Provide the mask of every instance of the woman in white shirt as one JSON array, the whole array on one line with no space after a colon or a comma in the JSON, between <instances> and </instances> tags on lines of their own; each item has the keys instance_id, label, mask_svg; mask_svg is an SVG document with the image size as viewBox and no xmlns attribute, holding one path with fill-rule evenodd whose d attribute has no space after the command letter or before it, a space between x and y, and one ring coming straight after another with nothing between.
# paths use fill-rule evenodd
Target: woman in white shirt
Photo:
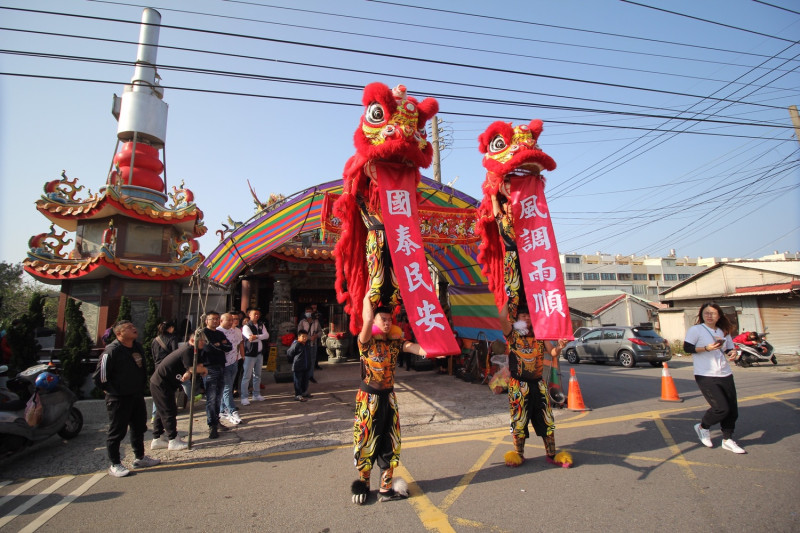
<instances>
[{"instance_id":1,"label":"woman in white shirt","mask_svg":"<svg viewBox=\"0 0 800 533\"><path fill-rule=\"evenodd\" d=\"M738 454L746 453L732 438L738 414L737 394L731 368L728 362L736 359L737 352L730 336L733 326L716 303L706 303L701 306L695 324L687 332L684 343L684 350L692 354L695 379L701 392L711 407L704 415L700 423L696 424L694 428L701 442L709 448L713 447L709 429L719 422L723 436L722 448Z\"/></svg>"}]
</instances>

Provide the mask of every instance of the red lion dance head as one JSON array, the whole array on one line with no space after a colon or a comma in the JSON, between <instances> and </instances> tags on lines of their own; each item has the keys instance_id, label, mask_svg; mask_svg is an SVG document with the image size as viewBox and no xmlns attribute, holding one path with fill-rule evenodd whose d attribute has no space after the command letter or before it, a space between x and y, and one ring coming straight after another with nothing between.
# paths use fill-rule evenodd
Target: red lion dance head
<instances>
[{"instance_id":1,"label":"red lion dance head","mask_svg":"<svg viewBox=\"0 0 800 533\"><path fill-rule=\"evenodd\" d=\"M427 98L420 102L406 94L406 89L402 84L392 89L381 83L371 83L364 88L362 100L365 109L354 135L356 153L346 163L343 175L343 194L336 202L333 208L334 215L342 221L341 236L334 251L337 273L336 286L338 302L345 304L345 310L351 315L350 330L357 335L362 326L361 307L367 285L366 244L367 231L359 212L358 198L369 205L371 210L380 210L379 191L373 178L381 165L401 165L417 173L416 182L420 180L419 167L426 168L431 164L434 149L427 139L426 124L438 111L438 102L432 98Z\"/></svg>"},{"instance_id":2,"label":"red lion dance head","mask_svg":"<svg viewBox=\"0 0 800 533\"><path fill-rule=\"evenodd\" d=\"M492 195L504 195L503 183L509 177L529 177L533 179L544 179L540 174L541 170L553 171L556 167L556 162L539 147L538 139L543 129L542 120L534 119L528 125L513 126L509 123L499 121L492 124L479 137L479 151L484 154L483 165L487 171L482 188L484 195L478 210L478 222L476 231L481 238L479 247L478 260L489 283L489 288L494 293L496 306L500 309L506 304L506 294L504 285L503 264L505 249L496 224L493 212Z\"/></svg>"}]
</instances>

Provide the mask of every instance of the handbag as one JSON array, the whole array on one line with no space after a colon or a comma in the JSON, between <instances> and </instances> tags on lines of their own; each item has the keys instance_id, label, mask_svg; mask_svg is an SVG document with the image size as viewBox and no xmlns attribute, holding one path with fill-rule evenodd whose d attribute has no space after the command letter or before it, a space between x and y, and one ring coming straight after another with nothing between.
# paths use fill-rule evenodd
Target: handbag
<instances>
[{"instance_id":1,"label":"handbag","mask_svg":"<svg viewBox=\"0 0 800 533\"><path fill-rule=\"evenodd\" d=\"M41 403L38 391L27 401L25 412L25 419L27 424L32 427L35 427L39 425L42 419L43 413L43 407Z\"/></svg>"}]
</instances>

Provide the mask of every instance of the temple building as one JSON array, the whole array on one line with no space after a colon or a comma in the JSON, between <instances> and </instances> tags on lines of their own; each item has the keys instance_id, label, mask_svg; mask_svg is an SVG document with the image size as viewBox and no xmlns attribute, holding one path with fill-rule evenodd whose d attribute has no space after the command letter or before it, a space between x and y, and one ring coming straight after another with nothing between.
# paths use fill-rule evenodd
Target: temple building
<instances>
[{"instance_id":1,"label":"temple building","mask_svg":"<svg viewBox=\"0 0 800 533\"><path fill-rule=\"evenodd\" d=\"M130 84L126 85L122 97L115 96L112 113L118 121L117 147L105 182L94 195L89 189L81 199L84 187L63 173L61 178L45 183L43 196L36 201L36 207L51 223L49 231L31 237L24 269L39 281L61 286L57 330L56 346L62 345L65 328L65 311L68 297L80 301L90 336L97 340L114 321L123 295L129 298L134 321L140 329L144 324L150 297L156 302L162 317L171 318L181 316L182 289L203 259L196 239L206 232L202 212L193 201L193 193L181 184L168 190L164 157L168 105L163 100L163 93L155 67L161 14L149 8L143 12L135 72ZM65 248L74 242L74 247L68 253Z\"/></svg>"}]
</instances>

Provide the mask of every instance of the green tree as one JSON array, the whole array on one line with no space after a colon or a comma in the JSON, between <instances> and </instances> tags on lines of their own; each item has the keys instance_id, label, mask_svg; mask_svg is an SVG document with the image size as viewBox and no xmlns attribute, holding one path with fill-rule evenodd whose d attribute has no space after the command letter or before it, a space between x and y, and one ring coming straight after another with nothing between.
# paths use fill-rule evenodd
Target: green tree
<instances>
[{"instance_id":1,"label":"green tree","mask_svg":"<svg viewBox=\"0 0 800 533\"><path fill-rule=\"evenodd\" d=\"M44 325L51 327L55 327L58 312L57 305L59 293L40 283L25 279L27 276L24 271L21 264L12 264L5 262L0 262L0 329L8 329L14 320L20 319L29 309L32 295L38 293L46 296L42 309L43 319L37 319L35 327L40 327Z\"/></svg>"},{"instance_id":2,"label":"green tree","mask_svg":"<svg viewBox=\"0 0 800 533\"><path fill-rule=\"evenodd\" d=\"M44 324L43 310L45 298L44 294L33 292L30 297L28 305L28 311L13 319L7 329L8 343L12 353L9 366L16 371L20 371L34 365L38 362L38 353L41 348L36 339L36 329Z\"/></svg>"},{"instance_id":3,"label":"green tree","mask_svg":"<svg viewBox=\"0 0 800 533\"><path fill-rule=\"evenodd\" d=\"M35 292L31 295L28 307L28 316L34 328L39 328L45 325L44 309L46 300L47 299L45 294L39 292Z\"/></svg>"},{"instance_id":4,"label":"green tree","mask_svg":"<svg viewBox=\"0 0 800 533\"><path fill-rule=\"evenodd\" d=\"M88 373L85 363L91 354L92 342L87 330L84 316L80 308L82 303L72 298L68 298L65 312L66 327L64 344L60 354L62 366L62 373L67 383L68 387L80 397L82 386Z\"/></svg>"},{"instance_id":5,"label":"green tree","mask_svg":"<svg viewBox=\"0 0 800 533\"><path fill-rule=\"evenodd\" d=\"M0 262L0 320L5 328L9 327L12 321L20 317L25 311L26 300L20 297L22 282L23 269L21 264L12 264L4 262Z\"/></svg>"},{"instance_id":6,"label":"green tree","mask_svg":"<svg viewBox=\"0 0 800 533\"><path fill-rule=\"evenodd\" d=\"M149 298L148 303L149 308L145 326L144 328L143 345L144 348L148 375L153 373L155 366L152 350L152 341L157 335L158 324L162 321L159 313L159 309L153 298Z\"/></svg>"},{"instance_id":7,"label":"green tree","mask_svg":"<svg viewBox=\"0 0 800 533\"><path fill-rule=\"evenodd\" d=\"M122 296L121 299L117 318L117 322L123 320L132 321L131 306L131 302L126 296Z\"/></svg>"}]
</instances>

